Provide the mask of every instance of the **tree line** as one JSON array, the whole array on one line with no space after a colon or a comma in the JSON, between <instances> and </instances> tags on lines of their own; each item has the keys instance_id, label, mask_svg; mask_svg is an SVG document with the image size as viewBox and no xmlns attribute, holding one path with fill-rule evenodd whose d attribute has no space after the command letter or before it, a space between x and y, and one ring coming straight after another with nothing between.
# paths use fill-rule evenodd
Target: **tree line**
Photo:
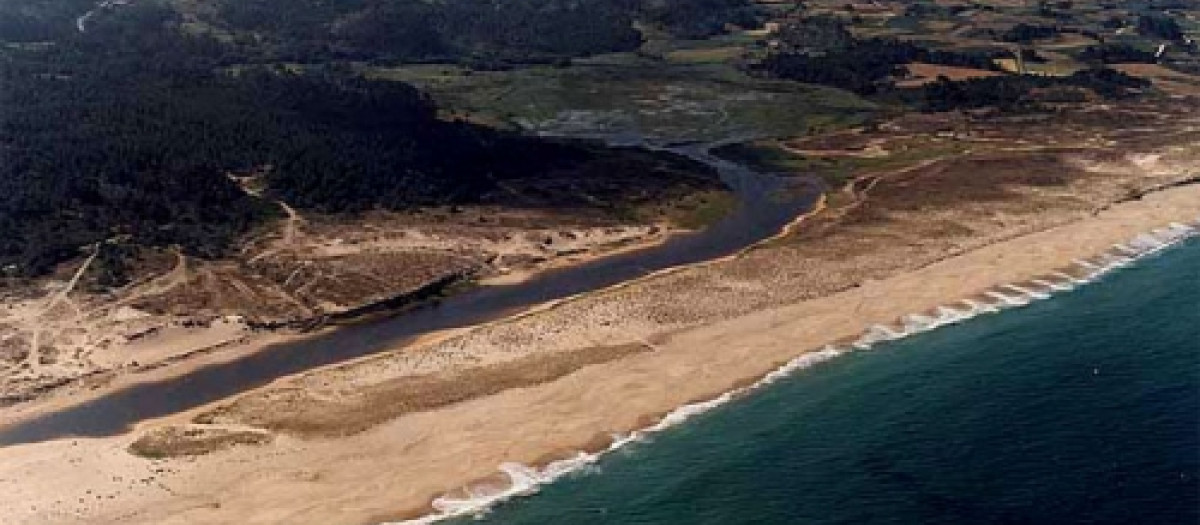
<instances>
[{"instance_id":1,"label":"tree line","mask_svg":"<svg viewBox=\"0 0 1200 525\"><path fill-rule=\"evenodd\" d=\"M921 108L930 111L944 111L992 107L1005 111L1015 111L1037 109L1043 106L1043 102L1081 102L1086 99L1079 89L1086 89L1105 99L1121 99L1133 96L1150 85L1149 81L1128 75L1111 69L1097 68L1083 70L1065 77L1054 77L1030 75L1010 75L952 81L944 77L924 86L919 92L917 99ZM1033 95L1040 90L1044 93L1039 96ZM1045 94L1051 90L1057 90L1057 93Z\"/></svg>"},{"instance_id":2,"label":"tree line","mask_svg":"<svg viewBox=\"0 0 1200 525\"><path fill-rule=\"evenodd\" d=\"M754 66L755 70L773 77L810 83L834 86L864 95L871 95L894 89L894 79L905 74L903 65L915 62L993 70L999 69L993 63L998 54L988 51L966 52L931 49L914 43L888 38L857 39L839 21L828 17L812 17L782 28L777 35L777 48Z\"/></svg>"},{"instance_id":3,"label":"tree line","mask_svg":"<svg viewBox=\"0 0 1200 525\"><path fill-rule=\"evenodd\" d=\"M1067 77L1008 75L953 81L944 77L918 88L899 89L895 81L907 74L904 65L916 62L999 71L994 61L1007 53L992 51L952 51L932 49L916 43L884 38L859 39L855 37L835 18L813 17L780 29L776 46L764 59L751 66L754 71L771 77L832 86L868 96L885 96L909 102L924 110L933 111L995 107L1005 110L1028 109L1037 105L1034 92L1056 87L1059 95L1069 98L1079 98L1078 89L1085 89L1105 98L1121 98L1134 95L1149 86L1148 82L1117 71L1098 66ZM1145 58L1133 49L1119 46L1104 46L1085 50L1084 58L1101 64L1117 58ZM1020 29L1016 38L1023 38L1032 34ZM1025 58L1036 59L1036 55L1027 53Z\"/></svg>"},{"instance_id":4,"label":"tree line","mask_svg":"<svg viewBox=\"0 0 1200 525\"><path fill-rule=\"evenodd\" d=\"M279 197L298 207L333 213L427 205L478 202L495 197L506 181L557 177L610 156L630 159L615 170L588 171L590 177L628 178L609 188L615 196L644 192L638 177L652 178L657 160L613 152L591 145L529 138L467 123L440 120L435 102L412 86L397 82L368 80L336 66L314 67L298 73L280 66L246 66L228 44L183 30L176 12L148 4L125 7L121 17L98 22L85 33L58 40L53 46L13 46L0 48L0 195L0 270L9 275L38 275L80 254L80 248L115 239L137 246L178 246L191 255L211 257L222 255L245 234L280 212L271 200ZM247 194L230 175L260 173L267 181L266 199ZM550 192L531 204L548 206L572 197Z\"/></svg>"},{"instance_id":5,"label":"tree line","mask_svg":"<svg viewBox=\"0 0 1200 525\"><path fill-rule=\"evenodd\" d=\"M265 62L293 61L313 64L333 60L362 60L388 62L456 62L481 67L518 63L552 62L601 53L637 50L643 41L638 25L655 28L683 38L700 38L722 33L730 24L751 27L761 23L762 11L750 0L479 0L210 0L189 15L201 23L194 28L220 35L230 48L250 60ZM71 36L76 31L74 19L96 6L95 0L0 0L0 40L8 42L45 42ZM99 12L94 21L131 17L130 11L153 9L175 11L171 2L138 2L131 6L121 6Z\"/></svg>"},{"instance_id":6,"label":"tree line","mask_svg":"<svg viewBox=\"0 0 1200 525\"><path fill-rule=\"evenodd\" d=\"M499 66L508 63L548 62L601 53L636 50L642 44L642 34L635 26L642 23L688 39L723 33L727 24L752 25L758 23L758 9L748 0L507 0L499 3L493 0L349 0L333 2L322 0L216 0L214 13L205 19L208 24L238 34L245 47L261 51L273 60L321 61L331 59L354 59L393 62L459 62L478 67Z\"/></svg>"}]
</instances>

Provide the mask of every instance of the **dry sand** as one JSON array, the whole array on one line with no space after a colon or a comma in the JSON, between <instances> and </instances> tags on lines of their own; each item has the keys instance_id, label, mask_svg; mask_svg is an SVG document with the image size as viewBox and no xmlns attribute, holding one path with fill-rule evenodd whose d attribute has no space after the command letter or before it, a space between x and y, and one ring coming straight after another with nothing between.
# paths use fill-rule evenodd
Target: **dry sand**
<instances>
[{"instance_id":1,"label":"dry sand","mask_svg":"<svg viewBox=\"0 0 1200 525\"><path fill-rule=\"evenodd\" d=\"M645 248L664 242L682 230L662 224L625 224L565 211L465 209L408 214L377 212L350 221L324 217L302 217L284 204L290 216L277 227L249 239L238 254L222 260L200 260L169 249L141 254L132 282L111 290L90 286L92 255L60 269L56 275L0 290L0 405L5 417L16 417L84 401L99 392L164 376L164 367L184 375L212 358L229 360L250 353L317 325L327 315L341 315L387 301L393 301L448 282L483 278L486 285L520 281L541 271L583 263L608 254Z\"/></svg>"},{"instance_id":2,"label":"dry sand","mask_svg":"<svg viewBox=\"0 0 1200 525\"><path fill-rule=\"evenodd\" d=\"M676 406L713 396L763 375L802 352L859 334L867 327L968 297L1002 283L1022 282L1102 252L1147 230L1196 219L1200 211L1200 186L1191 185L1154 193L1138 200L1113 205L1091 217L985 246L929 265L828 296L681 329L654 341L653 350L581 368L554 381L508 390L434 410L409 414L351 436L332 439L302 439L283 433L270 445L237 448L197 458L154 461L134 457L124 450L136 436L56 442L0 449L0 523L367 523L426 512L430 498L468 482L493 476L501 462L540 463L566 452L605 444L607 435L642 427Z\"/></svg>"},{"instance_id":3,"label":"dry sand","mask_svg":"<svg viewBox=\"0 0 1200 525\"><path fill-rule=\"evenodd\" d=\"M974 68L949 66L923 63L912 63L905 66L911 76L896 83L901 87L917 87L937 81L939 77L944 76L953 81L998 76L999 72Z\"/></svg>"},{"instance_id":4,"label":"dry sand","mask_svg":"<svg viewBox=\"0 0 1200 525\"><path fill-rule=\"evenodd\" d=\"M133 385L186 375L202 367L237 360L273 345L289 343L324 333L330 328L301 331L292 329L252 330L241 315L218 316L199 307L193 317L153 314L128 306L134 299L181 287L189 280L187 266L204 267L200 262L185 264L182 255L175 267L120 300L67 293L72 288L64 284L56 308L72 307L78 315L49 316L46 297L5 301L0 310L0 356L6 345L27 346L23 337L14 337L5 331L40 333L40 340L49 347L62 342L71 348L56 349L59 361L49 364L39 363L36 352L22 359L23 369L0 360L0 399L30 399L1 408L6 421L24 419L79 404ZM285 236L305 239L312 251L329 251L337 256L368 251L474 251L496 255L495 261L523 260L513 268L494 263L477 281L483 285L515 284L548 270L570 267L612 255L650 248L686 231L665 225L649 225L588 227L578 226L519 230L519 235L508 231L509 240L496 240L470 228L445 226L435 233L397 226L402 242L390 237L372 242L327 242L327 235L308 240L309 234L292 232ZM420 340L437 339L445 334L429 334ZM411 274L412 268L385 270ZM430 277L419 278L416 284L426 284ZM552 239L552 247L543 243Z\"/></svg>"}]
</instances>

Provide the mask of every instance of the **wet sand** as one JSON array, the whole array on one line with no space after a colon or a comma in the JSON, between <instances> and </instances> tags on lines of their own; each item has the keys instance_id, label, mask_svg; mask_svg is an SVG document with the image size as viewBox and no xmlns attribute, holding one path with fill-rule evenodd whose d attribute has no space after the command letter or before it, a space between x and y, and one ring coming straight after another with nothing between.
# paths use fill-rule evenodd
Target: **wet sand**
<instances>
[{"instance_id":1,"label":"wet sand","mask_svg":"<svg viewBox=\"0 0 1200 525\"><path fill-rule=\"evenodd\" d=\"M1039 231L1020 233L928 264L827 295L722 319L691 323L659 323L656 327L679 326L644 342L651 348L576 368L558 379L540 381L430 410L412 412L348 436L327 439L282 431L270 445L235 448L201 457L151 461L128 454L125 449L139 434L91 440L68 440L0 449L0 523L370 523L425 514L433 498L475 480L496 479L497 466L506 462L539 464L578 450L606 445L610 435L644 427L675 407L714 396L757 379L800 354L856 337L869 327L970 297L1006 283L1026 283L1112 249L1112 245L1175 222L1194 222L1200 214L1200 186L1192 185L1165 190L1071 219ZM336 368L297 380L300 385L328 384L313 396L341 390L353 399L356 387L373 384L370 374L394 374L378 356L355 368ZM560 347L579 346L579 337L551 331L546 337ZM472 359L498 363L512 362L498 345L495 354L475 353ZM548 351L539 340L529 342L529 352ZM204 410L169 418L182 423ZM248 397L273 394L271 388Z\"/></svg>"}]
</instances>

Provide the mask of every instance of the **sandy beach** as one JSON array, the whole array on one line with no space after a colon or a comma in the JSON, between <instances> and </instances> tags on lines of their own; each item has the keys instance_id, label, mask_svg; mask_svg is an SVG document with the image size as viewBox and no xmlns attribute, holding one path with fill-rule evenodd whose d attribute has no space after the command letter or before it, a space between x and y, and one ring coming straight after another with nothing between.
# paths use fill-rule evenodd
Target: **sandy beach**
<instances>
[{"instance_id":1,"label":"sandy beach","mask_svg":"<svg viewBox=\"0 0 1200 525\"><path fill-rule=\"evenodd\" d=\"M712 285L737 293L738 266L786 257L787 246L756 250L730 261L674 273L567 302L426 345L317 371L283 381L229 402L145 424L131 435L91 440L68 440L0 449L0 523L375 523L427 514L433 499L471 483L503 485L497 466L510 462L534 465L607 446L614 435L645 427L678 406L712 397L757 379L800 354L859 337L867 328L975 296L1006 283L1027 283L1111 251L1113 245L1173 223L1195 222L1200 214L1200 186L1190 184L1086 210L1050 208L995 230L982 246L943 249L913 269L890 267L889 274L826 293L784 294L773 304L739 305L737 316L718 309L683 320L631 297L648 297L666 281L683 280L705 294ZM357 402L376 403L414 394L401 388L382 388L414 373L409 357L423 352L442 357L422 365L427 373L502 366L517 359L538 359L560 366L561 377L533 375L481 396L468 392L446 405L410 403L416 409L380 414L343 410ZM185 424L196 417L211 424L194 428L269 430L267 444L234 447L205 455L152 460L131 455L126 448L145 432L171 424ZM361 424L335 418L316 425L304 408L315 399L325 399L316 407L326 412L340 408ZM617 304L627 322L611 328L596 319ZM590 348L636 343L640 348L586 357ZM779 286L776 277L758 279L761 286ZM578 359L577 366L561 367L562 359ZM809 245L806 260L819 251Z\"/></svg>"},{"instance_id":2,"label":"sandy beach","mask_svg":"<svg viewBox=\"0 0 1200 525\"><path fill-rule=\"evenodd\" d=\"M809 522L846 523L1200 523L1200 440L1188 418L1200 403L1200 376L1191 375L1200 310L1200 1L1016 2L769 0L580 2L576 0L297 2L278 0L0 2L0 135L0 334L0 525L443 525L471 521L542 525L708 525Z\"/></svg>"},{"instance_id":3,"label":"sandy beach","mask_svg":"<svg viewBox=\"0 0 1200 525\"><path fill-rule=\"evenodd\" d=\"M179 319L150 315L131 308L124 309L132 313L129 320L108 313L107 305L94 308L97 312L134 325L132 331L143 330L147 335L123 337L128 328L118 325L94 325L70 317L71 328L78 332L113 332L116 341L88 348L86 365L39 367L64 374L54 387L28 393L28 402L16 402L2 407L6 421L18 421L88 402L116 391L142 384L163 381L188 375L198 369L243 359L275 345L291 344L326 334L340 327L336 324L301 330L293 328L258 330L249 327L243 318L232 316L195 324L181 323ZM504 268L503 272L478 278L476 284L486 286L516 284L548 270L568 268L606 257L655 247L686 231L666 225L654 225L646 228L610 228L613 232L586 232L577 243L587 248L568 247L567 254L550 256L543 261L526 267ZM443 338L455 330L444 330L423 335L409 344L418 345ZM13 399L21 399L21 391L14 389L17 393L3 392ZM349 319L350 324L369 319ZM452 239L438 241L452 245ZM412 248L407 246L391 246L398 249Z\"/></svg>"}]
</instances>

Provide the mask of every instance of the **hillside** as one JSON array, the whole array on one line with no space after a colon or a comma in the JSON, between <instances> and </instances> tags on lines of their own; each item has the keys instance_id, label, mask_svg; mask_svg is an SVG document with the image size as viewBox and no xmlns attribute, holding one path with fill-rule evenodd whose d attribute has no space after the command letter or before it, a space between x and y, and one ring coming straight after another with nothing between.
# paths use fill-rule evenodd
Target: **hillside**
<instances>
[{"instance_id":1,"label":"hillside","mask_svg":"<svg viewBox=\"0 0 1200 525\"><path fill-rule=\"evenodd\" d=\"M993 147L1004 159L977 164L990 172L1007 163L1042 174L1062 168L1029 149L1070 139L1095 163L1127 133L1156 130L1190 112L1200 91L1200 20L1192 4L1169 0L1034 3L997 0L762 1L734 0L338 0L0 0L0 329L0 403L17 402L98 376L122 378L210 354L250 353L273 336L428 303L471 286L514 285L547 270L695 238L683 230L747 231L726 218L757 209L721 183L713 166L757 170L775 195L793 197L824 189L833 204L866 175L932 165ZM925 210L923 198L958 203L975 179L974 164L930 186L914 186L913 209ZM636 147L615 147L579 137L610 137L615 144L651 143L709 163ZM1191 130L1180 128L1177 136L1156 138L1187 150Z\"/></svg>"},{"instance_id":2,"label":"hillside","mask_svg":"<svg viewBox=\"0 0 1200 525\"><path fill-rule=\"evenodd\" d=\"M283 212L272 201L281 199L300 209L340 214L447 204L505 203L500 186L511 180L559 179L572 173L588 173L571 192L526 196L508 204L525 207L590 206L614 210L678 186L708 191L719 187L703 169L692 165L693 174L662 178L631 178L625 173L588 168L630 154L586 144L538 140L439 117L435 102L405 83L366 80L337 65L297 71L275 65L247 65L246 49L191 30L182 14L153 2L111 7L111 16L94 16L83 31L52 31L53 20L62 26L67 11L40 12L48 20L41 25L20 23L24 38L52 38L39 44L11 42L2 52L0 140L6 160L0 168L0 264L10 276L40 275L57 264L80 256L85 247L106 240L141 246L181 246L186 254L212 258L223 254L241 236ZM257 174L263 195L248 194L234 179ZM629 170L653 170L662 161L646 156L630 160ZM9 1L6 13L34 12ZM595 195L581 202L580 187Z\"/></svg>"}]
</instances>

